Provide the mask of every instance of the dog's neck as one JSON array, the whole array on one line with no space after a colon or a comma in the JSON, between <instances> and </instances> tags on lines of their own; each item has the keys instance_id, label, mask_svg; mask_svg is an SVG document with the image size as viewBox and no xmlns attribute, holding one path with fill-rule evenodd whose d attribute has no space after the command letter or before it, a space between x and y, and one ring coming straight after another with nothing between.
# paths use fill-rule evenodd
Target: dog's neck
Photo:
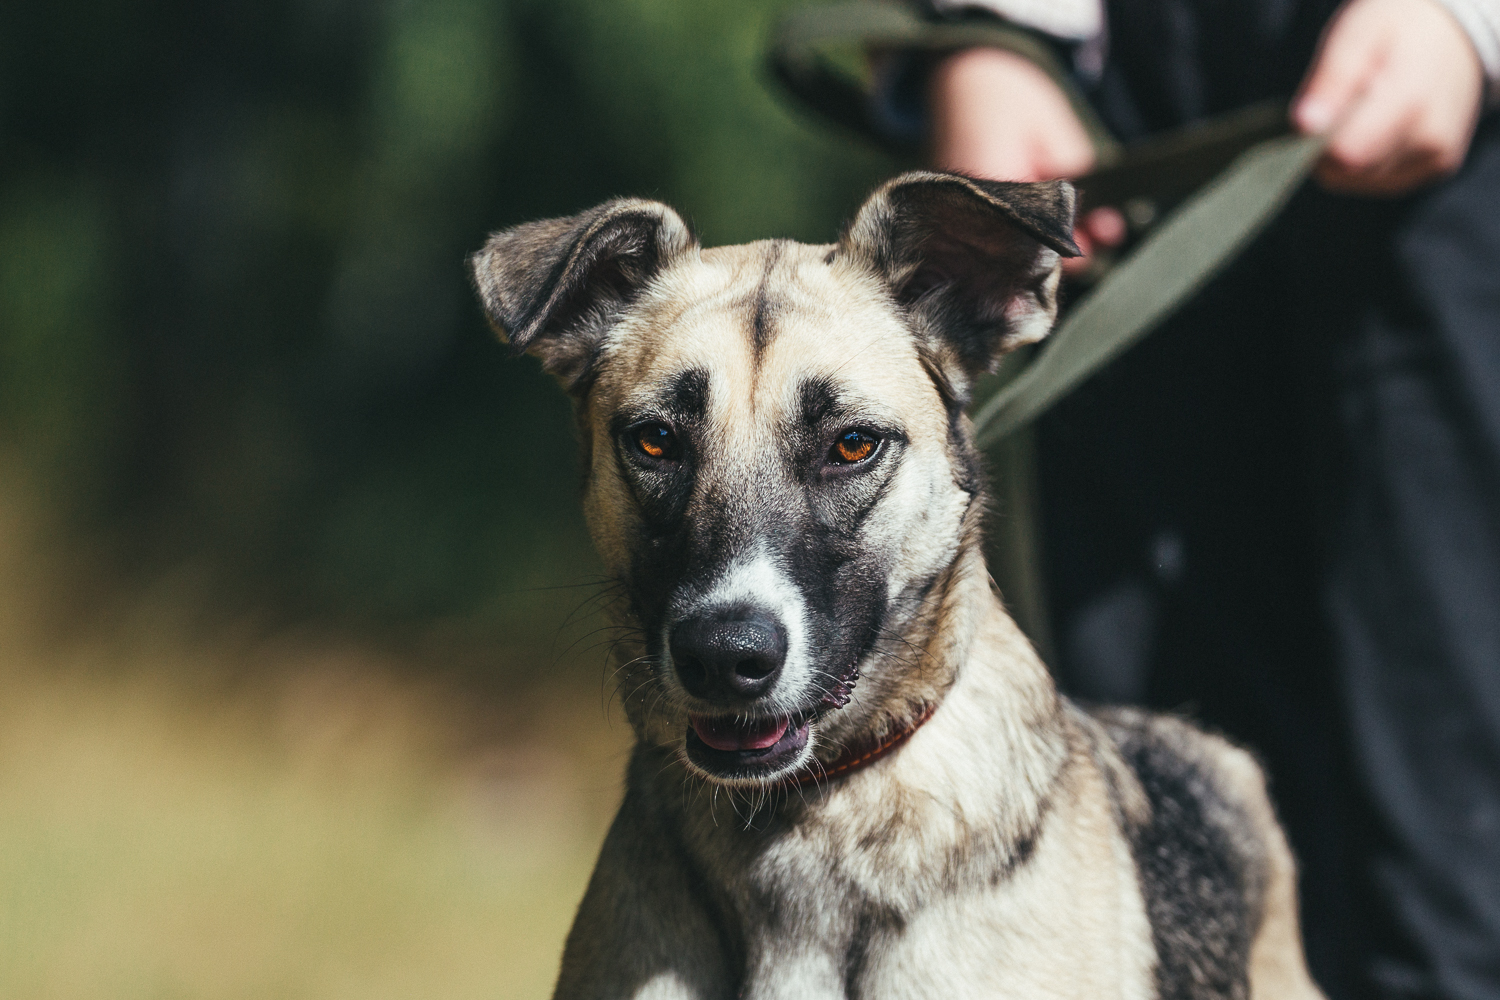
<instances>
[{"instance_id":1,"label":"dog's neck","mask_svg":"<svg viewBox=\"0 0 1500 1000\"><path fill-rule=\"evenodd\" d=\"M986 569L978 523L968 524L957 556L935 583L922 606L870 655L900 661L903 670L866 672L849 708L826 722L820 762L836 766L843 747L877 743L904 730L936 706L941 706L959 685L1010 712L1018 710L1031 719L1037 711L1055 712L1056 690L1049 673L1022 631L1007 613Z\"/></svg>"}]
</instances>

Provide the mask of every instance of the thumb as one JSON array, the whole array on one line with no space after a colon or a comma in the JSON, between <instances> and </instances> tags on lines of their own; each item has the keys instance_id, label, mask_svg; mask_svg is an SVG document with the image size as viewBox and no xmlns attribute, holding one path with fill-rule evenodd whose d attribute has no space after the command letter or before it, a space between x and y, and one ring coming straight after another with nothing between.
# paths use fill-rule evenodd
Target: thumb
<instances>
[{"instance_id":1,"label":"thumb","mask_svg":"<svg viewBox=\"0 0 1500 1000\"><path fill-rule=\"evenodd\" d=\"M1292 115L1295 124L1303 133L1318 134L1327 132L1345 117L1367 86L1380 61L1381 47L1380 35L1365 21L1357 4L1340 13L1328 30L1298 96L1293 102Z\"/></svg>"}]
</instances>

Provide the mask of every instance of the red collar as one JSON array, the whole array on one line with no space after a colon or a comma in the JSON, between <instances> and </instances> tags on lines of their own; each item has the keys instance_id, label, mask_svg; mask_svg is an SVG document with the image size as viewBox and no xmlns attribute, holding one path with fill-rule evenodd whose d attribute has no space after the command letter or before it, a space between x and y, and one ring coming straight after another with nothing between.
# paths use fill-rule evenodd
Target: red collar
<instances>
[{"instance_id":1,"label":"red collar","mask_svg":"<svg viewBox=\"0 0 1500 1000\"><path fill-rule=\"evenodd\" d=\"M902 729L881 739L870 739L853 744L825 768L808 768L782 779L780 786L784 788L795 788L818 783L851 773L866 766L900 746L916 732L935 712L937 704L926 704Z\"/></svg>"}]
</instances>

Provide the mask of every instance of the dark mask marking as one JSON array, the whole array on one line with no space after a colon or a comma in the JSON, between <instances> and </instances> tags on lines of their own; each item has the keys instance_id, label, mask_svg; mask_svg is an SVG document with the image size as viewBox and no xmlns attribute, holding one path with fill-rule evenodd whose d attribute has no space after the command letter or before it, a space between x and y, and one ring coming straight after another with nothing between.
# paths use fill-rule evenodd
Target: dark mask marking
<instances>
[{"instance_id":1,"label":"dark mask marking","mask_svg":"<svg viewBox=\"0 0 1500 1000\"><path fill-rule=\"evenodd\" d=\"M709 376L704 368L692 368L683 371L672 378L665 396L665 409L667 414L680 424L699 423L706 416L709 390Z\"/></svg>"},{"instance_id":2,"label":"dark mask marking","mask_svg":"<svg viewBox=\"0 0 1500 1000\"><path fill-rule=\"evenodd\" d=\"M796 419L803 427L816 428L838 412L839 394L833 380L825 375L804 379L798 389L798 411Z\"/></svg>"},{"instance_id":3,"label":"dark mask marking","mask_svg":"<svg viewBox=\"0 0 1500 1000\"><path fill-rule=\"evenodd\" d=\"M907 439L902 431L862 417L862 412L829 377L811 377L796 388L796 404L767 446L776 450L753 464L755 471L720 480L717 469L743 468L743 464L722 465L702 451L709 389L707 372L692 368L666 382L658 402L615 419L622 473L644 519L629 573L630 600L648 636L648 645L657 644L675 614L698 599L734 561L763 543L805 600L807 645L822 687L836 686L876 645L888 613L887 590L891 553L882 546L861 544L861 526L891 488ZM655 419L670 420L679 433L682 461L673 467L657 466L632 459L621 436L637 422ZM865 468L825 468L827 453L837 433L854 425L881 436L881 449Z\"/></svg>"},{"instance_id":4,"label":"dark mask marking","mask_svg":"<svg viewBox=\"0 0 1500 1000\"><path fill-rule=\"evenodd\" d=\"M776 303L770 292L772 274L785 252L785 241L772 241L767 250L761 277L755 293L752 311L751 328L752 343L757 364L775 334L772 324L776 307Z\"/></svg>"},{"instance_id":5,"label":"dark mask marking","mask_svg":"<svg viewBox=\"0 0 1500 1000\"><path fill-rule=\"evenodd\" d=\"M617 467L643 517L648 536L656 539L681 520L691 498L698 462L696 438L708 409L709 377L705 369L694 367L682 371L668 379L657 404L618 412L611 421ZM635 460L631 455L627 433L632 426L648 420L658 420L668 423L675 431L681 451L679 462L655 466Z\"/></svg>"},{"instance_id":6,"label":"dark mask marking","mask_svg":"<svg viewBox=\"0 0 1500 1000\"><path fill-rule=\"evenodd\" d=\"M880 545L861 542L861 527L892 486L907 439L903 431L869 419L828 376L807 377L797 388L795 410L782 429L787 474L804 499L804 515L791 529L784 549L789 576L803 595L815 641L821 642L822 668L838 675L872 652L887 618L888 563L893 554ZM880 450L865 468L825 468L827 453L837 433L855 426L882 437Z\"/></svg>"}]
</instances>

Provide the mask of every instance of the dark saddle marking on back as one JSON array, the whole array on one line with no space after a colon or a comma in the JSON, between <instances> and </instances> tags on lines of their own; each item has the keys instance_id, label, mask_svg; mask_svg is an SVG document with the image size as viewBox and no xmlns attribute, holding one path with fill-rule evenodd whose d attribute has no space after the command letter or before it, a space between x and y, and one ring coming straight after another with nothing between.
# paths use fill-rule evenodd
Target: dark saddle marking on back
<instances>
[{"instance_id":1,"label":"dark saddle marking on back","mask_svg":"<svg viewBox=\"0 0 1500 1000\"><path fill-rule=\"evenodd\" d=\"M1123 713L1101 719L1143 787L1152 812L1146 824L1126 822L1157 954L1157 996L1163 1000L1247 1000L1249 951L1260 923L1265 883L1264 861L1256 841L1254 828L1244 810L1223 791L1221 777L1189 747L1180 745L1171 726Z\"/></svg>"}]
</instances>

